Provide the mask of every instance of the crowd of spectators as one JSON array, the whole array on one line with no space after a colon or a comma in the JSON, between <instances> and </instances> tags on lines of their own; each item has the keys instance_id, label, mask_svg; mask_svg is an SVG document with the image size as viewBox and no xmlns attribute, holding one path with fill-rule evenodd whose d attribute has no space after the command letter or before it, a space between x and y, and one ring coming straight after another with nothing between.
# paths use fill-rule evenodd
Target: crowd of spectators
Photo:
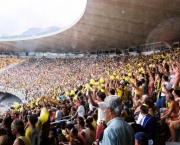
<instances>
[{"instance_id":1,"label":"crowd of spectators","mask_svg":"<svg viewBox=\"0 0 180 145\"><path fill-rule=\"evenodd\" d=\"M179 104L180 96L180 64L179 51L174 52L156 53L147 56L143 55L136 56L120 57L97 56L96 58L48 58L44 57L40 58L30 58L16 66L9 69L0 74L0 85L16 89L24 93L28 103L14 106L2 116L2 122L0 130L0 142L14 142L14 144L53 145L61 144L86 145L94 144L107 145L119 145L130 144L148 145L157 143L157 137L169 136L169 141L178 142L178 130L180 125L179 112L180 108Z\"/></svg>"},{"instance_id":2,"label":"crowd of spectators","mask_svg":"<svg viewBox=\"0 0 180 145\"><path fill-rule=\"evenodd\" d=\"M0 57L0 68L2 68L7 66L13 63L21 62L19 61L22 59L11 57L3 58L5 57Z\"/></svg>"}]
</instances>

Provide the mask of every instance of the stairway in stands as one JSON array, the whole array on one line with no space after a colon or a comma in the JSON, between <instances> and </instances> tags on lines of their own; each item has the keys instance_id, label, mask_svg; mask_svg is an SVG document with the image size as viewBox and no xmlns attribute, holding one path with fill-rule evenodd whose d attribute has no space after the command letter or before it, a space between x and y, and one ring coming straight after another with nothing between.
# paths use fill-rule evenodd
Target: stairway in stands
<instances>
[{"instance_id":1,"label":"stairway in stands","mask_svg":"<svg viewBox=\"0 0 180 145\"><path fill-rule=\"evenodd\" d=\"M16 66L20 64L25 61L27 60L25 59L22 60L16 63L13 63L7 66L2 68L1 70L0 68L0 74L7 70Z\"/></svg>"}]
</instances>

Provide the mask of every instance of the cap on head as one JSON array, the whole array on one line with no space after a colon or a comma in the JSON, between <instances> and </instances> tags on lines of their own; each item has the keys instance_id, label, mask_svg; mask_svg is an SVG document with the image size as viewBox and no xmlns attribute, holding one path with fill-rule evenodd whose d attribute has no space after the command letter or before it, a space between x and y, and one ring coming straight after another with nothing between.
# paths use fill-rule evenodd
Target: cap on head
<instances>
[{"instance_id":1,"label":"cap on head","mask_svg":"<svg viewBox=\"0 0 180 145\"><path fill-rule=\"evenodd\" d=\"M147 143L148 145L148 137L146 133L142 132L137 132L135 135L135 139L140 142L146 145Z\"/></svg>"}]
</instances>

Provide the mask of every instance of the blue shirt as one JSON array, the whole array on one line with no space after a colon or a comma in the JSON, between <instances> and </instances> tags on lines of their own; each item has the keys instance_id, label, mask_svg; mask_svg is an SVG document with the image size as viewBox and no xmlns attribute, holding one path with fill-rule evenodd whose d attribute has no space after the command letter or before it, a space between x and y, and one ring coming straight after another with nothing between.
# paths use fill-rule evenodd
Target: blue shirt
<instances>
[{"instance_id":1,"label":"blue shirt","mask_svg":"<svg viewBox=\"0 0 180 145\"><path fill-rule=\"evenodd\" d=\"M155 139L156 127L156 122L154 118L155 117L150 116L152 115L146 114L146 117L145 115L143 119L142 119L140 124L145 128L146 132L148 135L149 139L153 139L154 140Z\"/></svg>"},{"instance_id":2,"label":"blue shirt","mask_svg":"<svg viewBox=\"0 0 180 145\"><path fill-rule=\"evenodd\" d=\"M134 133L130 125L129 125L119 117L117 117L111 120L107 123L107 127L104 131L104 133L103 138L101 142L98 143L101 145L133 145L135 144Z\"/></svg>"}]
</instances>

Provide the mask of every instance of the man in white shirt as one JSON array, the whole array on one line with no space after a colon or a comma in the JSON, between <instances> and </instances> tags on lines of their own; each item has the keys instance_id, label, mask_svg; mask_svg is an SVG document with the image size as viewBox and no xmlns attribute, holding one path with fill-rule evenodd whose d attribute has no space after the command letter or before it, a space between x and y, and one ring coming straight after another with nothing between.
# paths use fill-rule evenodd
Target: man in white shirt
<instances>
[{"instance_id":1,"label":"man in white shirt","mask_svg":"<svg viewBox=\"0 0 180 145\"><path fill-rule=\"evenodd\" d=\"M78 108L75 114L72 118L72 119L76 118L77 115L79 118L79 116L84 118L85 113L85 109L81 102L82 101L77 101L76 103L78 107Z\"/></svg>"},{"instance_id":2,"label":"man in white shirt","mask_svg":"<svg viewBox=\"0 0 180 145\"><path fill-rule=\"evenodd\" d=\"M170 74L169 79L172 86L174 84L172 83L175 76L175 71L174 73L173 69L170 69Z\"/></svg>"},{"instance_id":3,"label":"man in white shirt","mask_svg":"<svg viewBox=\"0 0 180 145\"><path fill-rule=\"evenodd\" d=\"M82 102L77 102L78 108L77 110L78 114L78 118L79 116L84 118L85 112L84 106L80 103Z\"/></svg>"},{"instance_id":4,"label":"man in white shirt","mask_svg":"<svg viewBox=\"0 0 180 145\"><path fill-rule=\"evenodd\" d=\"M96 135L96 139L100 138L99 137L100 131L102 130L102 126L100 125L99 124L100 120L104 119L105 118L104 113L104 100L106 97L105 93L101 92L96 92L95 90L91 96L91 94L89 90L88 89L87 96L88 96L91 103L94 107L98 107L98 116L97 123L98 127L97 125Z\"/></svg>"},{"instance_id":5,"label":"man in white shirt","mask_svg":"<svg viewBox=\"0 0 180 145\"><path fill-rule=\"evenodd\" d=\"M98 117L97 124L99 124L100 120L104 119L104 100L106 96L105 93L100 92L96 92L94 91L92 95L89 93L88 94L88 95L90 102L94 107L98 107Z\"/></svg>"},{"instance_id":6,"label":"man in white shirt","mask_svg":"<svg viewBox=\"0 0 180 145\"><path fill-rule=\"evenodd\" d=\"M91 103L90 104L90 100L88 100L89 106L89 110L90 112L93 111L93 107Z\"/></svg>"},{"instance_id":7,"label":"man in white shirt","mask_svg":"<svg viewBox=\"0 0 180 145\"><path fill-rule=\"evenodd\" d=\"M62 109L61 111L59 106L57 107L58 111L57 109L55 116L55 121L57 121L61 120L62 116Z\"/></svg>"}]
</instances>

